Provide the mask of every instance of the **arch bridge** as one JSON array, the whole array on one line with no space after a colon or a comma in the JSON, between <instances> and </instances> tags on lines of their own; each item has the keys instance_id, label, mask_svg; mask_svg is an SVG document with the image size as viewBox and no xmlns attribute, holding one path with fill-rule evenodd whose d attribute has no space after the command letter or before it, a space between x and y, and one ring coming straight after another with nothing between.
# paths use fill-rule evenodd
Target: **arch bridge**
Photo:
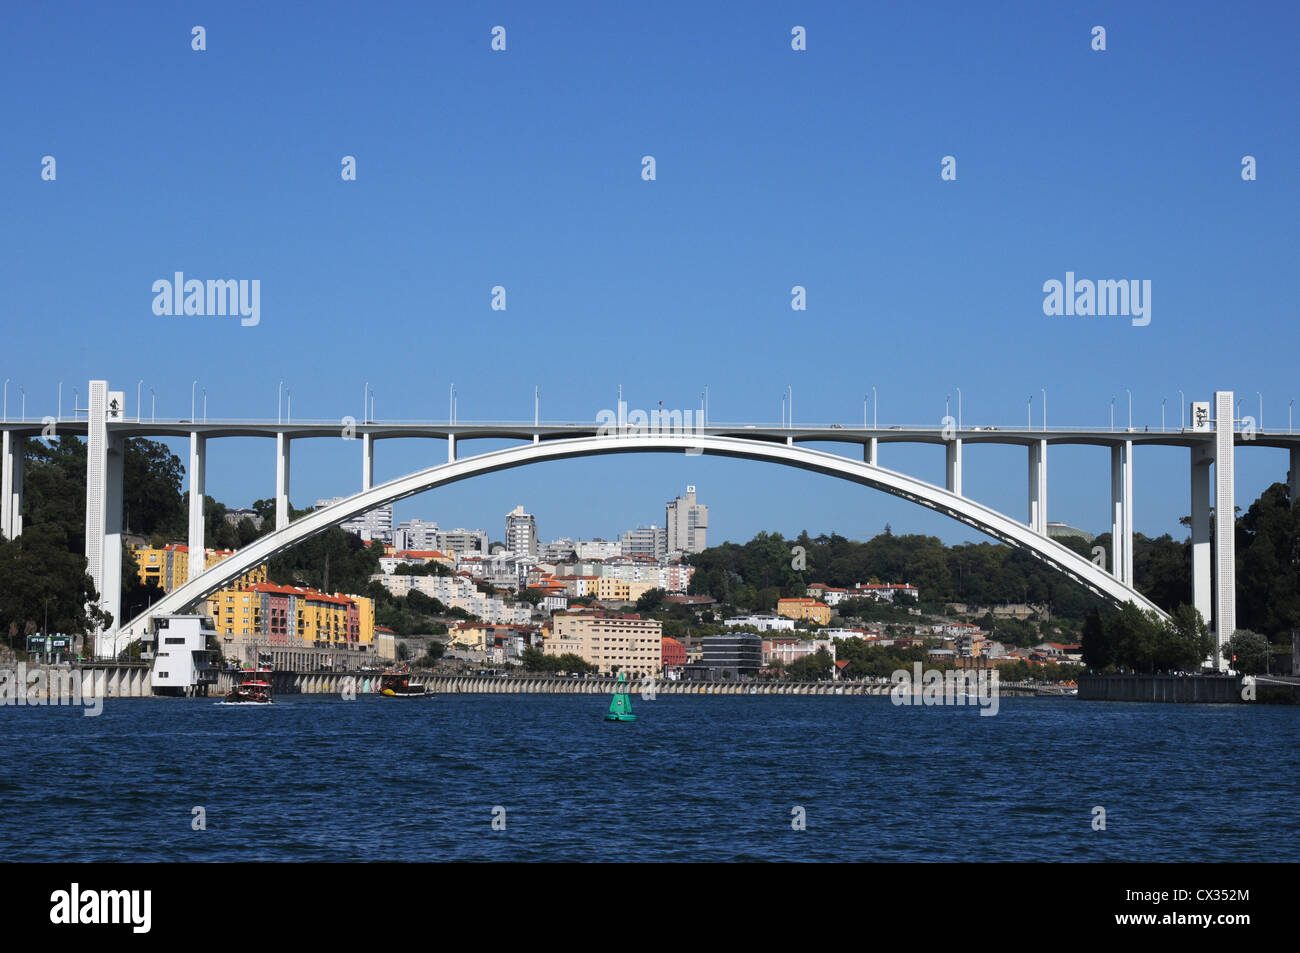
<instances>
[{"instance_id":1,"label":"arch bridge","mask_svg":"<svg viewBox=\"0 0 1300 953\"><path fill-rule=\"evenodd\" d=\"M1189 448L1194 605L1211 623L1219 646L1235 631L1234 524L1234 451L1237 446L1268 446L1290 450L1292 501L1297 500L1300 436L1236 428L1232 391L1215 392L1212 415L1194 414L1197 427L1158 432L1075 428L900 428L732 424L629 422L622 403L616 419L604 423L455 423L354 421L144 421L125 417L123 393L109 391L107 381L90 381L85 417L0 422L3 450L0 460L0 529L8 538L22 533L22 438L55 432L85 435L88 444L86 530L88 569L115 628L97 635L97 654L113 654L128 641L146 633L151 616L186 610L250 569L312 535L382 505L440 486L488 473L551 460L630 452L700 453L776 463L851 481L925 506L1024 551L1113 603L1129 602L1160 611L1133 587L1133 450L1141 443ZM189 549L204 551L203 507L207 440L258 435L276 440L276 530L203 572L201 560L190 560L190 578L139 617L120 624L123 440L130 436L189 438ZM1112 547L1109 572L1047 536L1047 453L1049 444L1082 444L1110 448ZM314 437L355 440L361 449L362 488L356 494L289 523L290 442ZM962 452L966 443L1019 445L1027 448L1029 501L1025 523L966 498L962 490ZM446 439L448 461L375 487L373 480L374 440L403 437ZM878 465L880 443L932 443L945 447L945 486L938 486ZM461 458L457 442L484 438L522 440L523 445ZM808 442L860 444L862 460L799 445ZM1213 554L1210 529L1212 499L1215 525Z\"/></svg>"}]
</instances>

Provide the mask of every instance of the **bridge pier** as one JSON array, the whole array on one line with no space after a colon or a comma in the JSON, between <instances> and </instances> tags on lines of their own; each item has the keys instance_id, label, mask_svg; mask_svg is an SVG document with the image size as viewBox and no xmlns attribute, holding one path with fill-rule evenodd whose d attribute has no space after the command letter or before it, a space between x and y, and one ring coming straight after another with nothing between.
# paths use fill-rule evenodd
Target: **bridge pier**
<instances>
[{"instance_id":1,"label":"bridge pier","mask_svg":"<svg viewBox=\"0 0 1300 953\"><path fill-rule=\"evenodd\" d=\"M121 578L123 467L124 440L108 433L109 398L108 383L102 380L89 382L87 401L88 412L87 437L87 489L85 547L88 571L100 596L99 606L112 615L111 629L95 631L95 654L103 656L115 655L119 648L116 643L121 623Z\"/></svg>"},{"instance_id":2,"label":"bridge pier","mask_svg":"<svg viewBox=\"0 0 1300 953\"><path fill-rule=\"evenodd\" d=\"M284 431L278 431L276 435L276 488L275 523L277 531L286 528L290 521L289 501L290 483L290 439Z\"/></svg>"},{"instance_id":3,"label":"bridge pier","mask_svg":"<svg viewBox=\"0 0 1300 953\"><path fill-rule=\"evenodd\" d=\"M956 438L945 443L946 471L946 486L947 490L959 496L962 495L962 442L960 438Z\"/></svg>"},{"instance_id":4,"label":"bridge pier","mask_svg":"<svg viewBox=\"0 0 1300 953\"><path fill-rule=\"evenodd\" d=\"M362 491L373 489L373 443L372 435L367 432L362 435L363 468L362 477Z\"/></svg>"},{"instance_id":5,"label":"bridge pier","mask_svg":"<svg viewBox=\"0 0 1300 953\"><path fill-rule=\"evenodd\" d=\"M1041 535L1047 536L1047 443L1044 438L1032 442L1028 448L1029 472L1029 527Z\"/></svg>"},{"instance_id":6,"label":"bridge pier","mask_svg":"<svg viewBox=\"0 0 1300 953\"><path fill-rule=\"evenodd\" d=\"M22 534L23 473L27 438L5 429L2 436L3 443L0 449L0 531L6 539L12 539Z\"/></svg>"},{"instance_id":7,"label":"bridge pier","mask_svg":"<svg viewBox=\"0 0 1300 953\"><path fill-rule=\"evenodd\" d=\"M204 518L206 451L206 438L195 432L191 432L188 477L189 486L188 569L187 580L192 580L205 570L205 522Z\"/></svg>"},{"instance_id":8,"label":"bridge pier","mask_svg":"<svg viewBox=\"0 0 1300 953\"><path fill-rule=\"evenodd\" d=\"M1132 520L1132 440L1126 440L1112 447L1111 475L1112 543L1111 565L1113 574L1121 583L1132 586L1133 575L1132 544L1133 525Z\"/></svg>"},{"instance_id":9,"label":"bridge pier","mask_svg":"<svg viewBox=\"0 0 1300 953\"><path fill-rule=\"evenodd\" d=\"M1193 605L1209 625L1212 618L1213 601L1210 520L1210 467L1213 462L1213 453L1203 447L1193 447L1190 451L1190 521L1192 585Z\"/></svg>"},{"instance_id":10,"label":"bridge pier","mask_svg":"<svg viewBox=\"0 0 1300 953\"><path fill-rule=\"evenodd\" d=\"M1234 454L1235 429L1233 392L1215 391L1215 451L1214 458L1215 480L1214 546L1215 554L1214 583L1214 632L1216 644L1214 661L1219 669L1227 668L1221 648L1235 632L1235 479Z\"/></svg>"},{"instance_id":11,"label":"bridge pier","mask_svg":"<svg viewBox=\"0 0 1300 953\"><path fill-rule=\"evenodd\" d=\"M867 440L863 446L863 459L865 463L873 466L877 466L878 454L878 442L877 438L873 437Z\"/></svg>"},{"instance_id":12,"label":"bridge pier","mask_svg":"<svg viewBox=\"0 0 1300 953\"><path fill-rule=\"evenodd\" d=\"M448 462L451 463L456 461L456 439L454 434L450 433L448 435Z\"/></svg>"},{"instance_id":13,"label":"bridge pier","mask_svg":"<svg viewBox=\"0 0 1300 953\"><path fill-rule=\"evenodd\" d=\"M1288 478L1291 505L1295 506L1300 499L1300 448L1293 448L1289 450L1290 466Z\"/></svg>"}]
</instances>

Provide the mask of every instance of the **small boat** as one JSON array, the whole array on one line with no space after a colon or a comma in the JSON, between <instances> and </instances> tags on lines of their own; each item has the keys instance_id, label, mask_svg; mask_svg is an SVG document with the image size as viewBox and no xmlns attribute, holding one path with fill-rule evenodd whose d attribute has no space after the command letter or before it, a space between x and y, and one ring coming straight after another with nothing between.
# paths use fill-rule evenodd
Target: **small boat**
<instances>
[{"instance_id":1,"label":"small boat","mask_svg":"<svg viewBox=\"0 0 1300 953\"><path fill-rule=\"evenodd\" d=\"M604 717L606 721L629 722L635 721L637 716L632 713L626 678L624 673L620 671L618 675L618 683L615 687L609 710Z\"/></svg>"},{"instance_id":2,"label":"small boat","mask_svg":"<svg viewBox=\"0 0 1300 953\"><path fill-rule=\"evenodd\" d=\"M241 672L242 680L226 694L225 704L272 704L272 695L271 670L267 668L245 669Z\"/></svg>"},{"instance_id":3,"label":"small boat","mask_svg":"<svg viewBox=\"0 0 1300 953\"><path fill-rule=\"evenodd\" d=\"M379 694L385 697L396 698L429 697L433 694L423 682L409 672L389 672L382 673Z\"/></svg>"}]
</instances>

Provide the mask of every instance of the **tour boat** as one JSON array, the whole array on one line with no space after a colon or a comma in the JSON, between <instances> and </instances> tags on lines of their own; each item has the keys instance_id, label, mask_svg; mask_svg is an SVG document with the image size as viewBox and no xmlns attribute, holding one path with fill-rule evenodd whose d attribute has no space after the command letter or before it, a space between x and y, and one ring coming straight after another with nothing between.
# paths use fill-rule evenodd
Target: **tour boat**
<instances>
[{"instance_id":1,"label":"tour boat","mask_svg":"<svg viewBox=\"0 0 1300 953\"><path fill-rule=\"evenodd\" d=\"M631 712L630 696L628 692L624 673L620 671L618 675L618 683L615 687L608 713L604 716L606 721L629 722L635 721L637 716Z\"/></svg>"},{"instance_id":2,"label":"tour boat","mask_svg":"<svg viewBox=\"0 0 1300 953\"><path fill-rule=\"evenodd\" d=\"M380 688L380 694L385 697L409 698L414 697L425 697L433 695L423 682L408 672L384 672L381 677Z\"/></svg>"},{"instance_id":3,"label":"tour boat","mask_svg":"<svg viewBox=\"0 0 1300 953\"><path fill-rule=\"evenodd\" d=\"M266 668L244 670L240 673L244 679L228 692L225 700L227 704L272 704L271 670Z\"/></svg>"}]
</instances>

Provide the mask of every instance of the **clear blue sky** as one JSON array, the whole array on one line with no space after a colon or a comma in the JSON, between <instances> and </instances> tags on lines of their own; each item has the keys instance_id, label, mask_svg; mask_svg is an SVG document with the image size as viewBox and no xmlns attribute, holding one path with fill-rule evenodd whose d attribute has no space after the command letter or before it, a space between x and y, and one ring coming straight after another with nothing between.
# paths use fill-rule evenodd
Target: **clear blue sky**
<instances>
[{"instance_id":1,"label":"clear blue sky","mask_svg":"<svg viewBox=\"0 0 1300 953\"><path fill-rule=\"evenodd\" d=\"M104 377L134 400L138 379L156 389L158 416L187 417L192 380L208 390L209 416L274 417L278 381L285 379L297 418L359 415L363 381L373 383L378 417L446 419L448 384L456 382L461 419L531 418L534 383L547 419L593 420L622 386L630 407L695 407L707 383L713 420L778 420L785 386L794 387L796 422L860 422L864 395L877 386L881 425L939 423L946 395L963 389L965 424L1019 424L1047 387L1049 424L1106 425L1113 394L1124 422L1131 387L1137 426L1179 421L1178 387L1191 399L1233 388L1268 429L1284 425L1296 382L1298 7L1210 3L572 4L248 4L6 5L0 39L5 108L0 167L5 346L0 361L13 412L25 387L29 415L53 412L56 394ZM538 515L541 537L613 535L637 523L663 522L663 503L694 482L711 510L710 542L746 539L760 529L871 536L884 526L969 540L970 531L919 508L823 477L738 461L651 455L553 463L483 478L401 504L398 513L502 533L506 511L519 502ZM242 328L234 318L154 316L152 282L178 271L190 277L260 279L261 325ZM1151 325L1110 317L1044 317L1042 283L1072 270L1080 277L1150 279ZM1052 451L1048 518L1107 530L1108 454L1097 448ZM1180 534L1187 507L1186 450L1138 451L1136 529ZM271 442L246 440L211 445L208 492L234 506L274 494ZM295 445L292 500L298 505L360 488L359 444L309 441ZM966 449L967 494L1023 519L1027 484L1023 449ZM446 457L442 442L381 442L376 477L385 480ZM1238 455L1240 505L1288 469L1282 451L1255 450ZM941 481L941 449L885 449L881 464ZM507 52L489 50L491 27L507 27ZM357 182L340 181L342 156L357 157ZM1256 156L1259 181L1241 181L1242 156ZM489 309L491 286L507 288L508 310ZM957 157L957 181L940 181L942 156ZM807 312L790 310L793 285L807 287ZM808 28L807 51L790 50L794 24ZM656 157L658 181L641 180L641 156ZM193 25L207 28L207 51L190 50ZM1092 26L1107 28L1107 51L1091 51ZM42 156L56 157L57 180L41 181Z\"/></svg>"}]
</instances>

